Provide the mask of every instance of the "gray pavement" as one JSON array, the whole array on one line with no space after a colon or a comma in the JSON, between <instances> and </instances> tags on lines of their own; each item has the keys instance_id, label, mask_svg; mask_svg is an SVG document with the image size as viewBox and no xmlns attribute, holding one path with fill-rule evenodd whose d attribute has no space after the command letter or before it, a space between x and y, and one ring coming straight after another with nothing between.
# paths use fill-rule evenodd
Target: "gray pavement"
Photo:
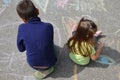
<instances>
[{"instance_id":1,"label":"gray pavement","mask_svg":"<svg viewBox=\"0 0 120 80\"><path fill-rule=\"evenodd\" d=\"M52 23L54 26L54 33L55 31L54 37L54 41L56 46L56 50L58 57L58 61L55 67L55 72L50 75L46 78L43 80L120 80L120 20L120 4L119 6L120 2L119 0L32 0L37 7L40 11L40 15L39 16L41 17L42 21L46 21ZM0 0L0 80L35 80L33 76L34 70L27 65L25 53L21 53L17 50L16 43L16 38L18 26L21 22L16 12L16 4L20 1L18 0ZM73 23L80 21L78 20L83 16L87 16L91 19L95 21L96 25L97 24L99 29L103 31L103 35L105 35L106 36L100 39L104 44L105 45L102 51L102 53L99 59L95 62L92 61L89 65L85 66L80 66L75 64L69 59L68 52L65 46L65 44L68 39L71 35L71 30Z\"/></svg>"}]
</instances>

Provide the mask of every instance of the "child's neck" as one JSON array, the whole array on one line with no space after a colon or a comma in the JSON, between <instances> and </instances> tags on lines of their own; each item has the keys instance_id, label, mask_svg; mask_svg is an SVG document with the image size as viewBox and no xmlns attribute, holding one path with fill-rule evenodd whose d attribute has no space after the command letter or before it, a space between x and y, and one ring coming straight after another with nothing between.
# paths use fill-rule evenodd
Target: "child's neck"
<instances>
[{"instance_id":1,"label":"child's neck","mask_svg":"<svg viewBox=\"0 0 120 80\"><path fill-rule=\"evenodd\" d=\"M25 23L27 23L27 20L23 19L21 20Z\"/></svg>"}]
</instances>

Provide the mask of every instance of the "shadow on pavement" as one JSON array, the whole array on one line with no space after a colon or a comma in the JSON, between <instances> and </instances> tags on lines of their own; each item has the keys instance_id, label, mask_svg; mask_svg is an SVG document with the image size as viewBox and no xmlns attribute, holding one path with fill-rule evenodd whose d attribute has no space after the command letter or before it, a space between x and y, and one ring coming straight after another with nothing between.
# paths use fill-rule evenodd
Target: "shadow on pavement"
<instances>
[{"instance_id":1,"label":"shadow on pavement","mask_svg":"<svg viewBox=\"0 0 120 80\"><path fill-rule=\"evenodd\" d=\"M75 63L70 60L69 58L69 54L67 53L69 53L65 45L63 48L62 48L58 46L55 46L55 49L58 57L58 61L56 65L55 64L55 69L54 73L51 74L50 77L55 78L69 78L73 76L74 74L74 69ZM102 51L102 55L105 55L109 57L115 61L117 64L118 62L119 60L120 62L119 56L120 58L120 53L115 50L110 48L111 47L107 47L105 46ZM76 64L77 66L77 73L80 73L83 69L84 71L84 68L94 67L92 68L96 67L101 68L107 68L110 64L103 64L95 61L91 61L90 64L89 64L86 66L81 66ZM116 64L111 64L113 65L114 65Z\"/></svg>"}]
</instances>

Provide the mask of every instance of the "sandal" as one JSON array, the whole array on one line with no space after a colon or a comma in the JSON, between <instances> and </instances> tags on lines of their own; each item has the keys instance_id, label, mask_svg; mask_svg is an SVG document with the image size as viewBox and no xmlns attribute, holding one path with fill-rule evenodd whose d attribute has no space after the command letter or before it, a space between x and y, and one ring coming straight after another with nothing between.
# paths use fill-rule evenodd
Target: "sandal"
<instances>
[{"instance_id":1,"label":"sandal","mask_svg":"<svg viewBox=\"0 0 120 80\"><path fill-rule=\"evenodd\" d=\"M50 74L54 71L54 67L49 68L48 70L42 71L36 71L34 74L35 79L37 80L41 80L48 76Z\"/></svg>"}]
</instances>

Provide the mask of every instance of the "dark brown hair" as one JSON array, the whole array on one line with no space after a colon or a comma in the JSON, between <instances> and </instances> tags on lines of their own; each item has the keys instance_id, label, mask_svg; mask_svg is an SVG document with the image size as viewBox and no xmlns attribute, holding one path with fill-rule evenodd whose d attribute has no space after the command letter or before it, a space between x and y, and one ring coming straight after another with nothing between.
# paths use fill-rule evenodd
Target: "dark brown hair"
<instances>
[{"instance_id":1,"label":"dark brown hair","mask_svg":"<svg viewBox=\"0 0 120 80\"><path fill-rule=\"evenodd\" d=\"M19 16L23 19L28 20L34 17L37 17L38 15L36 7L34 5L31 0L23 0L19 2L16 9Z\"/></svg>"},{"instance_id":2,"label":"dark brown hair","mask_svg":"<svg viewBox=\"0 0 120 80\"><path fill-rule=\"evenodd\" d=\"M68 40L67 45L68 49L71 50L76 54L78 54L76 51L76 47L75 49L76 45L75 47L76 43L78 43L78 49L81 55L85 57L90 55L89 49L88 49L87 45L84 45L85 49L86 47L87 53L82 53L85 51L81 50L81 43L84 42L85 42L93 46L94 46L94 38L93 40L94 34L97 30L97 26L96 25L92 20L86 19L83 17L79 22L77 29L74 35Z\"/></svg>"}]
</instances>

